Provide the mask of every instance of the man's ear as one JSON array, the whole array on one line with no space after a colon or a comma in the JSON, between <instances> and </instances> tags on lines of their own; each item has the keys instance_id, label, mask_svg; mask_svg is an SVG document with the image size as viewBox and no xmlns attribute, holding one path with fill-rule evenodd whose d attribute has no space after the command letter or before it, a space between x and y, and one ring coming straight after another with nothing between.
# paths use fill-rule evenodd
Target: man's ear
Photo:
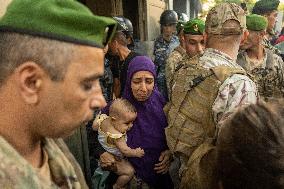
<instances>
[{"instance_id":1,"label":"man's ear","mask_svg":"<svg viewBox=\"0 0 284 189\"><path fill-rule=\"evenodd\" d=\"M207 47L208 35L205 31L203 34L204 41L205 47L206 49Z\"/></svg>"},{"instance_id":2,"label":"man's ear","mask_svg":"<svg viewBox=\"0 0 284 189\"><path fill-rule=\"evenodd\" d=\"M262 31L261 30L260 35L263 39L267 33L265 29L264 31Z\"/></svg>"},{"instance_id":3,"label":"man's ear","mask_svg":"<svg viewBox=\"0 0 284 189\"><path fill-rule=\"evenodd\" d=\"M16 69L16 71L18 82L19 90L22 97L27 104L37 104L39 101L39 93L42 88L43 82L44 72L42 68L40 66L33 62L26 62L22 64Z\"/></svg>"},{"instance_id":4,"label":"man's ear","mask_svg":"<svg viewBox=\"0 0 284 189\"><path fill-rule=\"evenodd\" d=\"M180 34L179 36L179 40L183 42L185 41L185 39L184 34Z\"/></svg>"},{"instance_id":5,"label":"man's ear","mask_svg":"<svg viewBox=\"0 0 284 189\"><path fill-rule=\"evenodd\" d=\"M243 34L241 39L241 43L239 44L243 44L247 39L249 35L249 31L247 30L245 30Z\"/></svg>"}]
</instances>

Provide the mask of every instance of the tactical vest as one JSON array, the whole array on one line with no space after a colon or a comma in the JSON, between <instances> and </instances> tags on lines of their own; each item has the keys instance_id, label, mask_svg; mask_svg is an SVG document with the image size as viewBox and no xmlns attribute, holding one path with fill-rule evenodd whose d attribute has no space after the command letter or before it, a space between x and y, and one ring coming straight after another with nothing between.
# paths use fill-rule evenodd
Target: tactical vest
<instances>
[{"instance_id":1,"label":"tactical vest","mask_svg":"<svg viewBox=\"0 0 284 189\"><path fill-rule=\"evenodd\" d=\"M168 93L169 98L171 95L171 91L173 83L174 73L175 73L175 69L181 65L186 56L188 59L188 56L185 50L179 44L179 46L175 48L175 49L171 54L172 56L172 53L176 53L173 56L175 57L170 59L168 57L166 65L166 70L165 72L167 85Z\"/></svg>"},{"instance_id":2,"label":"tactical vest","mask_svg":"<svg viewBox=\"0 0 284 189\"><path fill-rule=\"evenodd\" d=\"M245 74L245 70L222 66L218 66L208 70L198 65L198 57L191 60L193 64L185 64L185 66L176 72L175 83L173 87L171 101L166 105L165 110L168 120L169 125L166 129L167 142L170 150L179 156L184 157L188 160L187 162L186 169L182 174L181 188L208 189L212 188L217 182L215 175L216 165L215 147L213 143L215 135L215 124L213 118L212 106L217 96L219 88L224 81L233 74ZM209 161L204 162L205 158Z\"/></svg>"},{"instance_id":3,"label":"tactical vest","mask_svg":"<svg viewBox=\"0 0 284 189\"><path fill-rule=\"evenodd\" d=\"M260 67L254 69L250 71L248 67L248 64L244 55L243 54L239 54L237 59L237 63L245 69L252 77L252 78L256 84L257 88L258 91L260 96L267 100L270 98L280 98L284 97L284 85L283 70L281 70L281 68L274 66L275 65L275 60L273 56L274 53L270 50L266 49L267 56L266 63L266 67L264 68Z\"/></svg>"}]
</instances>

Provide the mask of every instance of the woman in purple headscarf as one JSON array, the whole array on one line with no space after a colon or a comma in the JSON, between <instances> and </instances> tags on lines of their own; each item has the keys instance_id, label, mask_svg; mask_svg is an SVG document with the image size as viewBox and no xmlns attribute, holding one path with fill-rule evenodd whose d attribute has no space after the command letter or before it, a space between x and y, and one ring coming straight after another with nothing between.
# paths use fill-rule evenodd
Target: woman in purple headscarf
<instances>
[{"instance_id":1,"label":"woman in purple headscarf","mask_svg":"<svg viewBox=\"0 0 284 189\"><path fill-rule=\"evenodd\" d=\"M166 102L164 98L158 90L155 83L156 76L155 67L151 59L145 56L136 56L130 63L128 68L126 84L123 97L133 104L137 110L137 117L131 130L127 134L127 143L129 147L134 148L140 147L145 150L145 155L141 158L128 158L128 159L134 167L136 173L136 177L141 179L153 188L174 188L168 173L168 169L170 164L170 153L167 146L165 132L164 130L167 125L167 123L163 108Z\"/></svg>"},{"instance_id":2,"label":"woman in purple headscarf","mask_svg":"<svg viewBox=\"0 0 284 189\"><path fill-rule=\"evenodd\" d=\"M167 146L165 133L165 129L167 123L163 108L166 102L164 98L158 90L155 81L156 77L155 66L151 59L145 56L137 56L130 62L127 73L127 78L125 88L122 97L126 99L135 106L137 113L137 117L133 124L131 130L127 132L127 143L129 147L134 148L140 147L144 149L145 155L141 158L136 158L132 157L127 159L134 166L137 183L133 184L139 187L136 188L141 188L141 183L146 183L152 189L172 189L173 185L170 177L168 171L170 164L170 153ZM103 112L108 112L107 107ZM107 162L111 159L105 160ZM102 161L102 155L101 157L101 163Z\"/></svg>"}]
</instances>

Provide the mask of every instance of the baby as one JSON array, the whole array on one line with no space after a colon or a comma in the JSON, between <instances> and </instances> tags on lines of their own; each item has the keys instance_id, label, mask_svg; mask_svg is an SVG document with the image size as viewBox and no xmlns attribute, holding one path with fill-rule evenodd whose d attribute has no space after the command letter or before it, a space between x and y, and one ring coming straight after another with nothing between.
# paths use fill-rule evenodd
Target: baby
<instances>
[{"instance_id":1,"label":"baby","mask_svg":"<svg viewBox=\"0 0 284 189\"><path fill-rule=\"evenodd\" d=\"M131 180L134 175L134 170L131 164L123 157L142 157L144 154L144 150L140 148L133 149L127 146L126 139L127 141L126 132L131 129L133 123L137 116L136 108L129 102L125 99L115 99L109 109L109 117L105 114L101 114L97 116L93 124L93 128L98 131L98 139L103 148L108 152L114 155L118 161L117 161L116 165L116 169L115 173L119 176L116 182L113 186L114 189L121 188L125 188L125 185Z\"/></svg>"}]
</instances>

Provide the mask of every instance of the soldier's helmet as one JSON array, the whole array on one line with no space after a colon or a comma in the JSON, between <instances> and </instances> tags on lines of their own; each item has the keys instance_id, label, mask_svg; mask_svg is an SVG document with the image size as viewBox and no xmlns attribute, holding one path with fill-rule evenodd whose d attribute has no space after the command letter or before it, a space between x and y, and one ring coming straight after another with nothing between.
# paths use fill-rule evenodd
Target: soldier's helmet
<instances>
[{"instance_id":1,"label":"soldier's helmet","mask_svg":"<svg viewBox=\"0 0 284 189\"><path fill-rule=\"evenodd\" d=\"M132 23L129 19L125 18L124 19L125 23L128 29L128 31L127 31L129 35L133 36L133 27Z\"/></svg>"},{"instance_id":2,"label":"soldier's helmet","mask_svg":"<svg viewBox=\"0 0 284 189\"><path fill-rule=\"evenodd\" d=\"M178 16L176 12L172 10L166 10L161 14L160 19L160 24L163 25L173 24L177 24L178 20Z\"/></svg>"},{"instance_id":3,"label":"soldier's helmet","mask_svg":"<svg viewBox=\"0 0 284 189\"><path fill-rule=\"evenodd\" d=\"M176 26L176 27L177 34L181 34L179 33L181 32L183 28L185 23L189 21L189 17L184 13L179 13L179 12L177 13L178 17L178 22Z\"/></svg>"},{"instance_id":4,"label":"soldier's helmet","mask_svg":"<svg viewBox=\"0 0 284 189\"><path fill-rule=\"evenodd\" d=\"M177 13L178 17L178 22L185 22L189 21L189 17L184 13L178 13L180 12Z\"/></svg>"},{"instance_id":5,"label":"soldier's helmet","mask_svg":"<svg viewBox=\"0 0 284 189\"><path fill-rule=\"evenodd\" d=\"M128 28L124 20L124 17L120 16L114 16L114 18L113 16L114 20L116 20L118 24L117 27L117 31L124 31L122 32L127 31L128 31Z\"/></svg>"},{"instance_id":6,"label":"soldier's helmet","mask_svg":"<svg viewBox=\"0 0 284 189\"><path fill-rule=\"evenodd\" d=\"M130 20L122 16L114 16L113 18L117 21L118 25L117 27L117 31L122 31L128 38L128 36L131 37L133 36L133 26Z\"/></svg>"}]
</instances>

